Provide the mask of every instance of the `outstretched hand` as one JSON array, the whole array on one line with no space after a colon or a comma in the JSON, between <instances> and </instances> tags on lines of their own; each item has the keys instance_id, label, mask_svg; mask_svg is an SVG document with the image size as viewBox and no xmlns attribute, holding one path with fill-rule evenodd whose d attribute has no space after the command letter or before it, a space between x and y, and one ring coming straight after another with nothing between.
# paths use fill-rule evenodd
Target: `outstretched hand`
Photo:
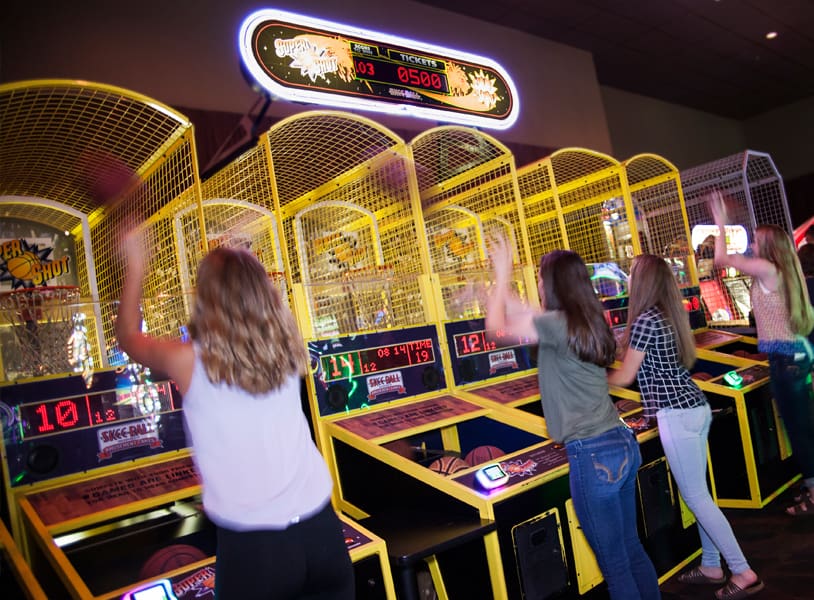
<instances>
[{"instance_id":1,"label":"outstretched hand","mask_svg":"<svg viewBox=\"0 0 814 600\"><path fill-rule=\"evenodd\" d=\"M707 196L707 202L715 224L720 227L726 225L727 217L727 213L724 196L722 192L718 190L712 190Z\"/></svg>"},{"instance_id":2,"label":"outstretched hand","mask_svg":"<svg viewBox=\"0 0 814 600\"><path fill-rule=\"evenodd\" d=\"M131 230L125 234L122 250L126 261L128 270L132 276L140 278L145 274L147 262L146 257L147 251L144 230L138 227Z\"/></svg>"},{"instance_id":3,"label":"outstretched hand","mask_svg":"<svg viewBox=\"0 0 814 600\"><path fill-rule=\"evenodd\" d=\"M513 267L513 259L512 250L508 241L502 234L494 234L489 239L489 255L491 260L494 279L496 283L505 283L509 281Z\"/></svg>"}]
</instances>

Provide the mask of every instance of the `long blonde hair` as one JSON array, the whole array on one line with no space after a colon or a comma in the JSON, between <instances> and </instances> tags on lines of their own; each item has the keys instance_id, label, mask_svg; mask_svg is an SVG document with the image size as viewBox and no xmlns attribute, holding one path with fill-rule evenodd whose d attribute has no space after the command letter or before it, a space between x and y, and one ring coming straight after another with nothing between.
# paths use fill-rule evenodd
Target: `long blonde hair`
<instances>
[{"instance_id":1,"label":"long blonde hair","mask_svg":"<svg viewBox=\"0 0 814 600\"><path fill-rule=\"evenodd\" d=\"M696 360L696 348L688 314L685 309L682 296L670 267L664 259L656 255L645 254L635 257L632 263L628 315L628 323L621 341L624 347L629 346L631 326L642 313L654 307L658 309L673 328L680 361L687 369L692 368Z\"/></svg>"},{"instance_id":2,"label":"long blonde hair","mask_svg":"<svg viewBox=\"0 0 814 600\"><path fill-rule=\"evenodd\" d=\"M190 336L200 347L201 359L210 381L237 386L253 394L261 394L276 389L292 374L304 374L307 363L307 351L292 313L283 301L277 288L271 281L261 263L249 252L240 249L220 247L210 252L201 262L198 270L196 298L189 326Z\"/></svg>"},{"instance_id":3,"label":"long blonde hair","mask_svg":"<svg viewBox=\"0 0 814 600\"><path fill-rule=\"evenodd\" d=\"M791 329L795 334L807 336L814 327L814 310L811 306L807 288L805 284L799 260L790 237L783 229L775 225L761 225L755 229L755 238L757 245L758 256L772 263L778 271L778 290L784 300L789 316Z\"/></svg>"}]
</instances>

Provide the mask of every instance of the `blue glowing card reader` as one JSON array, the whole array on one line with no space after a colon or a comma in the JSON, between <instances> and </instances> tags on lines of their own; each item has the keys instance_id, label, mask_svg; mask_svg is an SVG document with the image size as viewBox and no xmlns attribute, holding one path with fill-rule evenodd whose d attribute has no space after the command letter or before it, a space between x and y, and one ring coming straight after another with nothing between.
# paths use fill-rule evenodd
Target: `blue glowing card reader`
<instances>
[{"instance_id":1,"label":"blue glowing card reader","mask_svg":"<svg viewBox=\"0 0 814 600\"><path fill-rule=\"evenodd\" d=\"M479 485L484 488L490 490L506 484L509 480L509 476L499 463L492 463L481 468L476 472L475 477Z\"/></svg>"},{"instance_id":2,"label":"blue glowing card reader","mask_svg":"<svg viewBox=\"0 0 814 600\"><path fill-rule=\"evenodd\" d=\"M129 592L122 597L122 600L178 600L173 592L171 584L166 578L162 580L156 581L140 587Z\"/></svg>"}]
</instances>

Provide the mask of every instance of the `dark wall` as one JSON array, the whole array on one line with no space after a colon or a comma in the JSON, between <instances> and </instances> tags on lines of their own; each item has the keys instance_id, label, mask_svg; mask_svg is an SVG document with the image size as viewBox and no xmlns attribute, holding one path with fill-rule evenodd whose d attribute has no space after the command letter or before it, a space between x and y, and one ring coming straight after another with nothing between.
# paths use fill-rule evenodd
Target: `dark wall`
<instances>
[{"instance_id":1,"label":"dark wall","mask_svg":"<svg viewBox=\"0 0 814 600\"><path fill-rule=\"evenodd\" d=\"M792 225L794 228L798 227L811 217L814 213L814 208L811 201L814 200L814 173L810 173L784 182L786 191Z\"/></svg>"}]
</instances>

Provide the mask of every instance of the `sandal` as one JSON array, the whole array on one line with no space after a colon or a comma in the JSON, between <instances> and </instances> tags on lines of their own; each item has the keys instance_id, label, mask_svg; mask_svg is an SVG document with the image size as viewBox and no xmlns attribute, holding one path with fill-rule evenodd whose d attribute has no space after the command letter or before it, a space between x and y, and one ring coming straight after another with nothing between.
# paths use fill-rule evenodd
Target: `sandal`
<instances>
[{"instance_id":1,"label":"sandal","mask_svg":"<svg viewBox=\"0 0 814 600\"><path fill-rule=\"evenodd\" d=\"M794 517L809 516L814 516L814 502L809 495L804 494L800 496L800 501L786 509L787 514Z\"/></svg>"},{"instance_id":2,"label":"sandal","mask_svg":"<svg viewBox=\"0 0 814 600\"><path fill-rule=\"evenodd\" d=\"M720 578L712 578L704 574L698 566L682 573L677 577L677 581L684 584L705 585L719 585L726 582L726 577L722 575Z\"/></svg>"},{"instance_id":3,"label":"sandal","mask_svg":"<svg viewBox=\"0 0 814 600\"><path fill-rule=\"evenodd\" d=\"M799 488L797 492L793 497L793 503L797 504L803 501L803 499L810 496L809 488L804 485Z\"/></svg>"},{"instance_id":4,"label":"sandal","mask_svg":"<svg viewBox=\"0 0 814 600\"><path fill-rule=\"evenodd\" d=\"M759 579L747 588L742 588L730 580L726 585L715 593L715 597L719 600L741 600L757 593L764 589L764 583Z\"/></svg>"}]
</instances>

